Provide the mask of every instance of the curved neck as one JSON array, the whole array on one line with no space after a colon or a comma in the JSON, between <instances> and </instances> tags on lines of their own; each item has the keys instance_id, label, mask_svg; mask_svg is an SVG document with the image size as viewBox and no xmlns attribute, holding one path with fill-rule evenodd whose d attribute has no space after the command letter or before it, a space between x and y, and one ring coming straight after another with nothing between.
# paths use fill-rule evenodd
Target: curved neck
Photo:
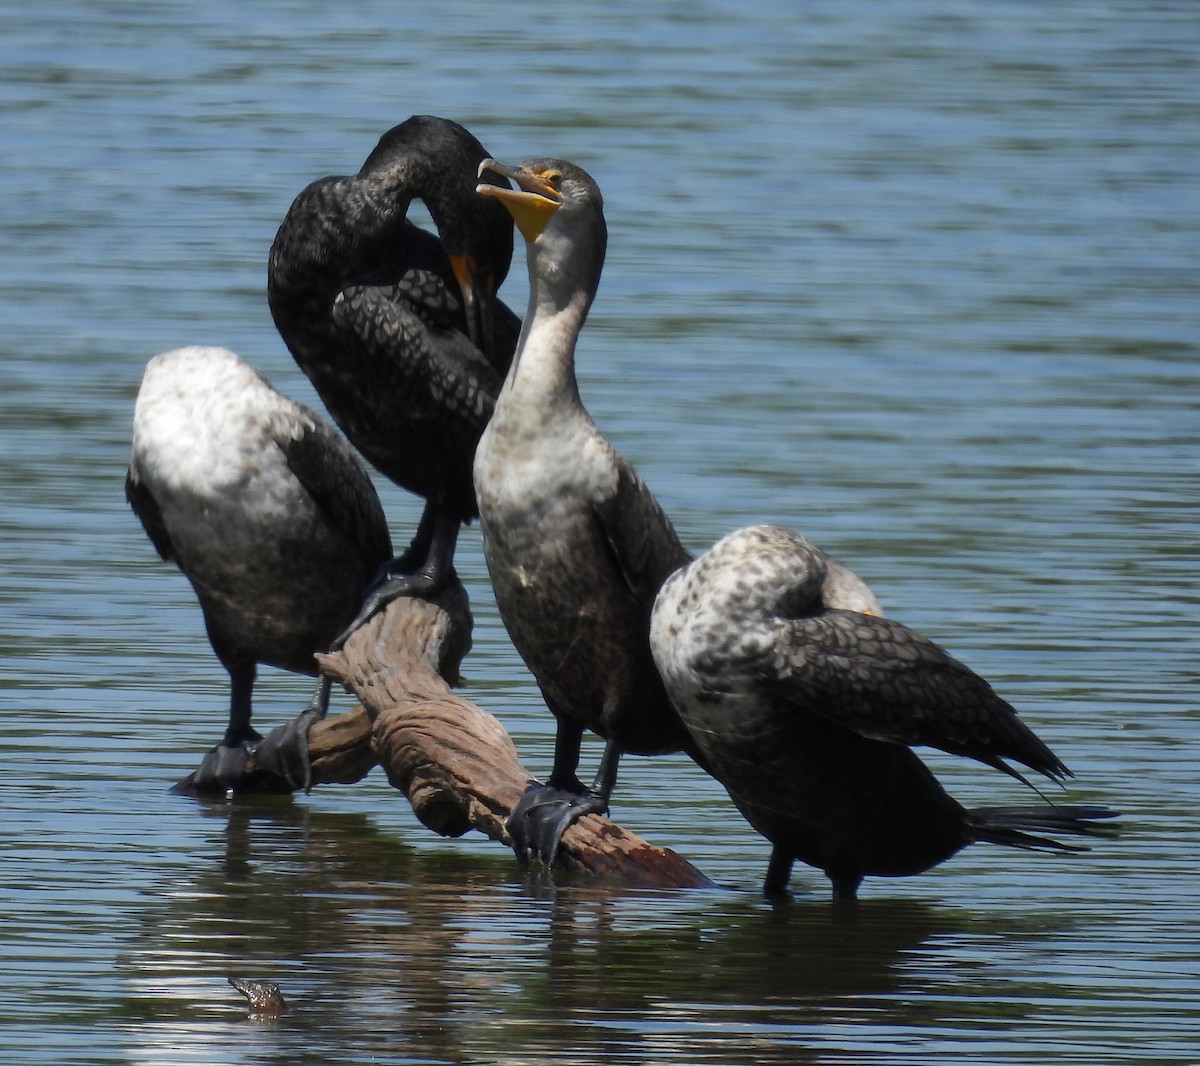
<instances>
[{"instance_id":1,"label":"curved neck","mask_svg":"<svg viewBox=\"0 0 1200 1066\"><path fill-rule=\"evenodd\" d=\"M294 202L277 234L270 256L270 280L273 288L285 290L323 288L332 283L344 285L372 272L404 227L411 196L378 180L347 177L323 179L310 185Z\"/></svg>"},{"instance_id":2,"label":"curved neck","mask_svg":"<svg viewBox=\"0 0 1200 1066\"><path fill-rule=\"evenodd\" d=\"M545 235L528 248L529 302L516 351L505 386L505 391L520 393L527 400L534 394L567 398L579 403L574 361L576 342L584 324L594 296L594 285L590 286L577 274L563 269L563 263L572 261L570 255L555 254L554 244Z\"/></svg>"}]
</instances>

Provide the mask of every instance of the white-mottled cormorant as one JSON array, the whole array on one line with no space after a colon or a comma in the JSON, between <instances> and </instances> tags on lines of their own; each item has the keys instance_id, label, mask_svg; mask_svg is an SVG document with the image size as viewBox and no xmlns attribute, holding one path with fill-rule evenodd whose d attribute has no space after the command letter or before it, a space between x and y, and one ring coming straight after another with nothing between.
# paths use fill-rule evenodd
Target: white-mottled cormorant
<instances>
[{"instance_id":1,"label":"white-mottled cormorant","mask_svg":"<svg viewBox=\"0 0 1200 1066\"><path fill-rule=\"evenodd\" d=\"M1010 759L1060 782L1070 772L984 680L923 636L878 614L867 586L797 533L763 524L734 532L665 583L654 607L651 630L652 651L668 690L711 773L722 782L742 814L774 845L763 891L772 896L784 893L795 858L823 870L832 881L835 898L853 898L863 877L919 874L977 840L1031 849L1082 850L1042 835L1099 833L1097 820L1115 815L1105 807L1052 805L966 809L947 793L909 745L929 745L1022 777L1003 760Z\"/></svg>"},{"instance_id":2,"label":"white-mottled cormorant","mask_svg":"<svg viewBox=\"0 0 1200 1066\"><path fill-rule=\"evenodd\" d=\"M146 367L135 407L131 461L126 480L126 496L160 555L183 570L197 594L212 647L231 677L230 720L223 741L206 756L194 779L198 788L227 790L239 783L248 752L297 786L309 784L305 728L327 708L330 683L323 677L298 732L283 727L264 742L251 725L251 697L258 662L315 676L314 652L325 650L355 616L371 578L392 553L385 515L365 468L345 440L310 410L282 395L235 354L219 347L185 347L155 356Z\"/></svg>"},{"instance_id":3,"label":"white-mottled cormorant","mask_svg":"<svg viewBox=\"0 0 1200 1066\"><path fill-rule=\"evenodd\" d=\"M459 525L477 514L470 467L478 437L488 419L515 346L520 321L495 296L512 256L512 220L499 205L475 195L477 166L487 154L476 138L455 121L416 115L386 132L356 175L318 179L299 193L279 229L269 256L268 297L276 327L339 426L370 463L391 480L427 500L412 546L380 574L354 624L400 594L434 590L450 571ZM440 240L406 219L412 200L423 200L438 229Z\"/></svg>"},{"instance_id":4,"label":"white-mottled cormorant","mask_svg":"<svg viewBox=\"0 0 1200 1066\"><path fill-rule=\"evenodd\" d=\"M515 646L530 669L558 723L554 762L548 785L529 789L508 821L518 858L538 857L552 866L564 828L586 811L606 811L622 752L649 755L689 749L688 737L669 702L651 658L648 635L650 608L665 577L690 560L669 520L634 469L605 439L580 401L574 369L575 344L596 291L607 245L600 189L581 168L559 160L541 158L511 169L489 161L483 166L513 179L517 190L482 184L480 193L507 206L526 240L530 281L529 306L517 352L475 458L475 479L485 554L500 613ZM607 741L595 782L586 790L576 776L583 730L598 732Z\"/></svg>"}]
</instances>

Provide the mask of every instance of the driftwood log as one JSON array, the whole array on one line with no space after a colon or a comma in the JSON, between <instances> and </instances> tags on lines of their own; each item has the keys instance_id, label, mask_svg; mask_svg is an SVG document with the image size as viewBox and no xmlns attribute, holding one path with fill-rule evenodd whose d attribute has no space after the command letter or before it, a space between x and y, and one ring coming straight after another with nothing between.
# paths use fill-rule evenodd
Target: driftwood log
<instances>
[{"instance_id":1,"label":"driftwood log","mask_svg":"<svg viewBox=\"0 0 1200 1066\"><path fill-rule=\"evenodd\" d=\"M361 705L315 724L307 737L314 784L354 783L379 763L391 784L404 793L421 823L440 835L456 837L474 829L507 846L506 818L532 778L521 764L513 742L497 719L451 689L470 644L471 618L466 591L455 581L436 598L400 598L354 633L340 652L317 656L320 666L354 693ZM702 873L671 850L654 846L605 817L589 813L570 826L562 840L560 862L568 869L587 876L643 887L698 887L712 884ZM245 770L245 791L288 791L286 784L250 762ZM190 777L175 787L181 792L195 791Z\"/></svg>"}]
</instances>

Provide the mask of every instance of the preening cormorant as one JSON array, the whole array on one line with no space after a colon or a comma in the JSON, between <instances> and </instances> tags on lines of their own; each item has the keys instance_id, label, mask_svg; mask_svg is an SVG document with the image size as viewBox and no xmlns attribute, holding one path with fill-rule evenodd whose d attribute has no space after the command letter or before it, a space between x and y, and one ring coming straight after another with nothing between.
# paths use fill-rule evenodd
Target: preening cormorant
<instances>
[{"instance_id":1,"label":"preening cormorant","mask_svg":"<svg viewBox=\"0 0 1200 1066\"><path fill-rule=\"evenodd\" d=\"M156 356L147 363L135 406L131 463L126 477L126 496L161 557L179 566L197 593L212 647L231 677L229 725L222 742L206 756L194 778L197 789L224 791L239 784L248 753L300 786L308 786L306 731L279 730L264 742L251 725L251 697L258 663L316 676L314 652L324 651L357 613L371 578L392 553L384 512L364 466L343 438L311 411L281 394L233 352L214 347L184 347ZM331 683L322 677L304 720L306 725L325 712Z\"/></svg>"},{"instance_id":2,"label":"preening cormorant","mask_svg":"<svg viewBox=\"0 0 1200 1066\"><path fill-rule=\"evenodd\" d=\"M526 241L530 283L529 306L516 355L475 456L475 482L485 555L501 618L558 723L553 767L548 784L528 790L507 823L519 859L539 858L552 866L563 830L584 812L606 810L622 753L659 754L690 748L688 737L668 699L651 657L648 638L650 608L665 577L690 560L669 520L632 466L604 438L579 399L574 369L575 344L596 291L607 245L601 193L589 174L569 162L541 158L511 169L489 161L483 167L514 180L517 190L482 184L478 192L509 209ZM595 782L586 790L576 776L583 730L598 732L607 741Z\"/></svg>"},{"instance_id":3,"label":"preening cormorant","mask_svg":"<svg viewBox=\"0 0 1200 1066\"><path fill-rule=\"evenodd\" d=\"M412 546L380 574L354 624L400 594L435 590L450 571L459 526L477 515L471 472L475 447L511 360L520 322L495 296L512 256L512 220L498 204L475 195L477 166L488 153L461 124L431 116L414 116L385 133L356 175L318 179L299 193L279 229L269 256L268 295L273 318L290 351L347 437L384 476L427 500ZM438 229L440 240L406 219L413 199L423 200Z\"/></svg>"},{"instance_id":4,"label":"preening cormorant","mask_svg":"<svg viewBox=\"0 0 1200 1066\"><path fill-rule=\"evenodd\" d=\"M668 691L705 761L749 823L774 845L763 891L768 895L784 894L795 858L823 870L831 879L835 898L854 898L863 877L919 874L977 840L1041 850L1086 850L1043 834L1098 834L1097 820L1115 816L1105 807L1071 805L965 808L947 793L909 745L927 745L968 757L1023 779L1005 760L1011 759L1058 782L1071 775L1064 765L982 678L915 631L878 614L867 586L802 536L777 526L759 525L734 532L665 583L654 606L650 644Z\"/></svg>"}]
</instances>

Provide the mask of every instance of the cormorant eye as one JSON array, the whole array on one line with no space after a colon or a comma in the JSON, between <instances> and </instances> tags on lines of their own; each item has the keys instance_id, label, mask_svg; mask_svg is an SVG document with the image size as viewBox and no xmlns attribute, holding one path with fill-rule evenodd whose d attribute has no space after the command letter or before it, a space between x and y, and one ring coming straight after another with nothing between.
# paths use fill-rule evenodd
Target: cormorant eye
<instances>
[{"instance_id":1,"label":"cormorant eye","mask_svg":"<svg viewBox=\"0 0 1200 1066\"><path fill-rule=\"evenodd\" d=\"M562 173L556 170L552 170L542 173L543 180L555 190L560 190L562 182Z\"/></svg>"}]
</instances>

